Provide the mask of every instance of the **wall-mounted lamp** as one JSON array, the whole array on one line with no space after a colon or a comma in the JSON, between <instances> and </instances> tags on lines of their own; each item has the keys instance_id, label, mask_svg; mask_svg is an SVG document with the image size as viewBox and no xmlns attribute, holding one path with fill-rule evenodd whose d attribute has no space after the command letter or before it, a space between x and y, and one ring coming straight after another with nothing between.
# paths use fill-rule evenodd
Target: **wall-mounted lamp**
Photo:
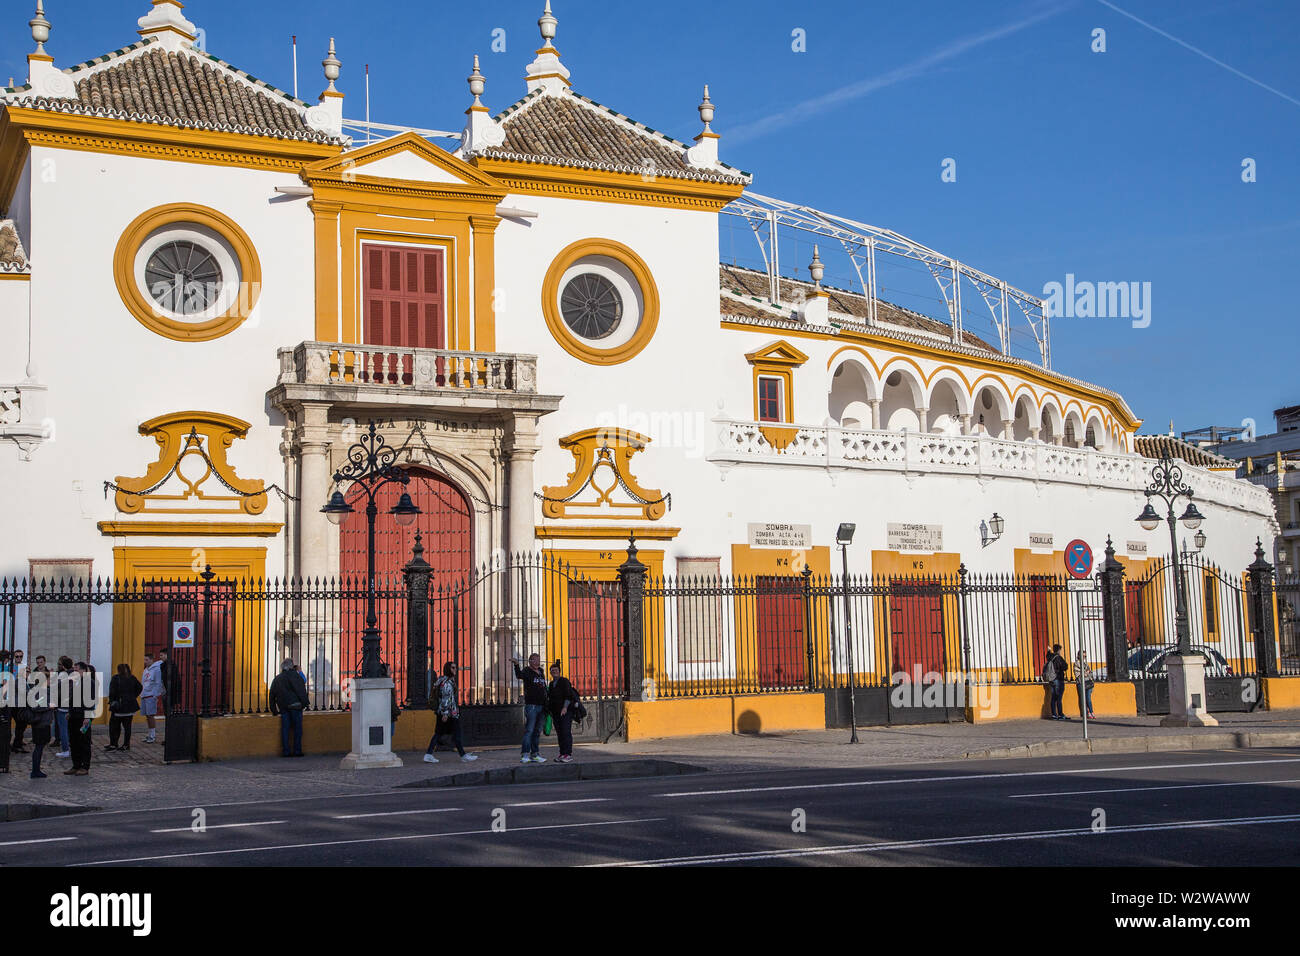
<instances>
[{"instance_id":1,"label":"wall-mounted lamp","mask_svg":"<svg viewBox=\"0 0 1300 956\"><path fill-rule=\"evenodd\" d=\"M1000 539L1004 530L1005 521L996 511L987 523L982 520L980 524L980 531L982 546L986 547L993 542Z\"/></svg>"}]
</instances>

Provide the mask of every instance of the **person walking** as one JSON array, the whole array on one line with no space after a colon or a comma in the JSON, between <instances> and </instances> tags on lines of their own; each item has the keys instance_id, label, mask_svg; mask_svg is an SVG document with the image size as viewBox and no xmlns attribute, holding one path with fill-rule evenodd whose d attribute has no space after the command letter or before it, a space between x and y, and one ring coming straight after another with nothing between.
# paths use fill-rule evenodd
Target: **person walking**
<instances>
[{"instance_id":1,"label":"person walking","mask_svg":"<svg viewBox=\"0 0 1300 956\"><path fill-rule=\"evenodd\" d=\"M0 650L0 774L9 772L11 732L11 705L17 701L17 687L10 670L10 655L8 651Z\"/></svg>"},{"instance_id":2,"label":"person walking","mask_svg":"<svg viewBox=\"0 0 1300 956\"><path fill-rule=\"evenodd\" d=\"M54 707L54 739L57 745L57 755L61 757L69 757L71 743L68 731L68 714L69 684L74 663L70 657L64 655L59 657L54 682L55 696L51 702Z\"/></svg>"},{"instance_id":3,"label":"person walking","mask_svg":"<svg viewBox=\"0 0 1300 956\"><path fill-rule=\"evenodd\" d=\"M561 664L558 659L550 668L551 682L548 688L548 706L558 739L560 753L557 760L562 763L572 762L573 741L572 736L573 709L579 698L570 681L563 676Z\"/></svg>"},{"instance_id":4,"label":"person walking","mask_svg":"<svg viewBox=\"0 0 1300 956\"><path fill-rule=\"evenodd\" d=\"M141 693L141 710L146 720L148 731L145 743L156 743L156 716L159 712L160 705L165 699L165 690L163 682L161 660L155 661L151 654L145 653L144 660L143 682Z\"/></svg>"},{"instance_id":5,"label":"person walking","mask_svg":"<svg viewBox=\"0 0 1300 956\"><path fill-rule=\"evenodd\" d=\"M539 751L543 722L547 707L547 681L540 662L540 655L535 653L529 656L527 666L523 668L521 660L511 658L517 679L524 682L525 728L521 752L521 763L541 763L546 761Z\"/></svg>"},{"instance_id":6,"label":"person walking","mask_svg":"<svg viewBox=\"0 0 1300 956\"><path fill-rule=\"evenodd\" d=\"M1079 702L1081 712L1086 713L1088 719L1095 719L1093 711L1092 697L1094 677L1086 657L1086 651L1081 649L1076 657L1075 664L1076 669L1075 673L1076 681L1082 680L1083 686L1083 697Z\"/></svg>"},{"instance_id":7,"label":"person walking","mask_svg":"<svg viewBox=\"0 0 1300 956\"><path fill-rule=\"evenodd\" d=\"M44 689L35 689L29 692L27 714L32 731L32 750L31 779L44 779L48 776L41 769L42 756L46 747L50 741L54 710L50 705L48 684Z\"/></svg>"},{"instance_id":8,"label":"person walking","mask_svg":"<svg viewBox=\"0 0 1300 956\"><path fill-rule=\"evenodd\" d=\"M13 716L14 730L11 747L12 753L27 753L26 749L23 745L23 740L28 724L24 718L26 708L16 707ZM28 670L24 663L24 653L22 649L13 649L10 665L10 671L15 677L15 687L26 685L28 677Z\"/></svg>"},{"instance_id":9,"label":"person walking","mask_svg":"<svg viewBox=\"0 0 1300 956\"><path fill-rule=\"evenodd\" d=\"M1065 686L1068 678L1068 665L1061 653L1062 648L1061 644L1054 644L1051 659L1055 673L1052 702L1054 719L1061 720L1071 720L1064 715L1062 705Z\"/></svg>"},{"instance_id":10,"label":"person walking","mask_svg":"<svg viewBox=\"0 0 1300 956\"><path fill-rule=\"evenodd\" d=\"M92 746L91 723L96 694L94 669L84 661L78 661L74 666L74 675L71 685L71 697L69 701L69 733L71 740L70 754L73 767L64 771L65 775L85 776L89 774Z\"/></svg>"},{"instance_id":11,"label":"person walking","mask_svg":"<svg viewBox=\"0 0 1300 956\"><path fill-rule=\"evenodd\" d=\"M165 702L164 717L167 709L175 710L181 706L181 681L178 667L171 658L170 650L165 647L157 653L161 664L161 674L163 685Z\"/></svg>"},{"instance_id":12,"label":"person walking","mask_svg":"<svg viewBox=\"0 0 1300 956\"><path fill-rule=\"evenodd\" d=\"M302 750L303 728L303 714L309 703L305 682L291 659L286 659L282 664L281 672L273 681L269 692L272 715L280 715L281 725L282 757L304 757Z\"/></svg>"},{"instance_id":13,"label":"person walking","mask_svg":"<svg viewBox=\"0 0 1300 956\"><path fill-rule=\"evenodd\" d=\"M424 758L425 763L439 763L434 754L439 736L450 735L462 761L473 761L478 759L476 754L466 752L463 741L458 704L458 696L455 681L455 664L449 660L444 665L442 674L433 686L434 704L437 715L435 729Z\"/></svg>"},{"instance_id":14,"label":"person walking","mask_svg":"<svg viewBox=\"0 0 1300 956\"><path fill-rule=\"evenodd\" d=\"M134 715L140 708L138 700L142 687L140 681L134 677L127 663L119 663L115 677L111 678L109 690L110 728L110 743L105 747L106 751L129 750L132 732L132 723ZM119 737L123 741L119 748Z\"/></svg>"}]
</instances>

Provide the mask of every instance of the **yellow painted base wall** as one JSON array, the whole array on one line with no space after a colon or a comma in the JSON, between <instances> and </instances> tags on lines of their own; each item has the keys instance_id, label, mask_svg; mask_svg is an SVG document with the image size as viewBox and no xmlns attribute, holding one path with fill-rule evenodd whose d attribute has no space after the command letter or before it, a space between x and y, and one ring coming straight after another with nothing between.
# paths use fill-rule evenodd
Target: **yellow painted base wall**
<instances>
[{"instance_id":1,"label":"yellow painted base wall","mask_svg":"<svg viewBox=\"0 0 1300 956\"><path fill-rule=\"evenodd\" d=\"M1300 678L1263 678L1264 705L1267 710L1278 710L1294 708L1300 708Z\"/></svg>"},{"instance_id":2,"label":"yellow painted base wall","mask_svg":"<svg viewBox=\"0 0 1300 956\"><path fill-rule=\"evenodd\" d=\"M823 694L795 693L625 703L625 710L628 741L668 737L739 733L754 733L783 730L825 729L825 698Z\"/></svg>"},{"instance_id":3,"label":"yellow painted base wall","mask_svg":"<svg viewBox=\"0 0 1300 956\"><path fill-rule=\"evenodd\" d=\"M251 715L208 718L199 720L200 754L204 761L281 755L279 716ZM304 716L303 751L308 754L346 754L351 748L351 713L309 713ZM394 751L425 750L433 730L435 714L431 711L412 711L403 713L397 722Z\"/></svg>"},{"instance_id":4,"label":"yellow painted base wall","mask_svg":"<svg viewBox=\"0 0 1300 956\"><path fill-rule=\"evenodd\" d=\"M983 706L967 708L967 720L973 723L1006 720L1041 718L1050 715L1050 693L1043 685L996 685L996 687L981 687L976 699ZM1092 697L1094 712L1098 717L1137 716L1135 687L1131 682L1095 683ZM1077 685L1068 684L1062 700L1062 709L1066 716L1077 718L1081 716L1078 703Z\"/></svg>"}]
</instances>

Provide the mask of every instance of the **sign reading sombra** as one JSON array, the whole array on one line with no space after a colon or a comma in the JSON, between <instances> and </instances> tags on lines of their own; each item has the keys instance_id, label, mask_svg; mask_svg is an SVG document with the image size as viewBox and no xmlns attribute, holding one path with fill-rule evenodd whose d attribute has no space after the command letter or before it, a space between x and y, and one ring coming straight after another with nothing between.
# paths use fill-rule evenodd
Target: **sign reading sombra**
<instances>
[{"instance_id":1,"label":"sign reading sombra","mask_svg":"<svg viewBox=\"0 0 1300 956\"><path fill-rule=\"evenodd\" d=\"M906 551L938 552L943 550L943 526L938 525L903 523L887 523L887 545L889 550Z\"/></svg>"},{"instance_id":2,"label":"sign reading sombra","mask_svg":"<svg viewBox=\"0 0 1300 956\"><path fill-rule=\"evenodd\" d=\"M812 525L777 523L748 523L749 546L756 548L771 548L805 550L812 548Z\"/></svg>"}]
</instances>

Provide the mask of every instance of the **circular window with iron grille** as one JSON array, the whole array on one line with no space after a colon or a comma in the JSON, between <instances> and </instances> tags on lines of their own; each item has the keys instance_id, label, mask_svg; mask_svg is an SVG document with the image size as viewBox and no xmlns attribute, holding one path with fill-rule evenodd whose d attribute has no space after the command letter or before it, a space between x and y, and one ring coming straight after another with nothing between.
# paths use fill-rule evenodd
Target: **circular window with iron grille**
<instances>
[{"instance_id":1,"label":"circular window with iron grille","mask_svg":"<svg viewBox=\"0 0 1300 956\"><path fill-rule=\"evenodd\" d=\"M599 340L607 338L617 329L623 318L623 300L613 282L604 276L596 273L582 273L575 276L565 285L560 298L561 313L567 326L577 335L588 340Z\"/></svg>"},{"instance_id":2,"label":"circular window with iron grille","mask_svg":"<svg viewBox=\"0 0 1300 956\"><path fill-rule=\"evenodd\" d=\"M187 240L168 240L153 250L145 265L145 287L151 297L162 309L177 315L190 316L206 312L219 298L225 279L222 266L213 253L196 242Z\"/></svg>"}]
</instances>

